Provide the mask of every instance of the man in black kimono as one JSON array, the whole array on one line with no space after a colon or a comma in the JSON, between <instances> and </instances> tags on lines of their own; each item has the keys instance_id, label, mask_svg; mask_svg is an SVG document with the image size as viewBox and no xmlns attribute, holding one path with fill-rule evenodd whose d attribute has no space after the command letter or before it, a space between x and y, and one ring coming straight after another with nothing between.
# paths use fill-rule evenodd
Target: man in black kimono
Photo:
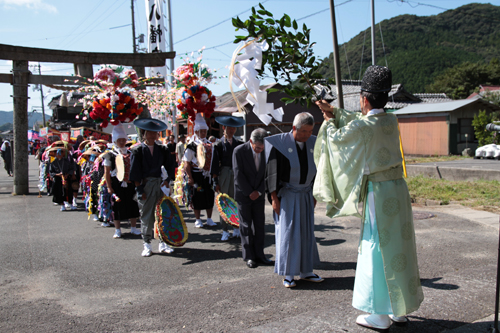
<instances>
[{"instance_id":1,"label":"man in black kimono","mask_svg":"<svg viewBox=\"0 0 500 333\"><path fill-rule=\"evenodd\" d=\"M144 249L141 256L147 257L152 255L151 241L154 237L155 208L157 201L164 195L160 187L164 186L168 187L170 179L174 179L174 175L171 172L171 165L175 160L166 146L155 143L159 137L159 132L166 129L167 125L161 121L154 119L143 119L134 120L134 125L143 130L144 130L144 141L139 145L132 148L131 166L129 179L135 182L137 193L141 217L141 229ZM165 243L160 240L159 248L159 252L173 253L174 249L170 247ZM167 178L163 179L161 169L163 165L168 174Z\"/></svg>"},{"instance_id":2,"label":"man in black kimono","mask_svg":"<svg viewBox=\"0 0 500 333\"><path fill-rule=\"evenodd\" d=\"M226 116L215 117L216 122L222 125L224 135L221 140L214 144L214 159L212 167L213 168L212 172L216 183L216 192L225 193L234 199L234 182L233 163L232 159L234 149L243 143L243 142L233 137L236 132L237 128L245 124L245 120L240 117ZM229 229L229 225L224 219L220 218L223 232L221 240L224 241L228 241L230 237ZM234 228L232 237L240 237L240 229Z\"/></svg>"}]
</instances>

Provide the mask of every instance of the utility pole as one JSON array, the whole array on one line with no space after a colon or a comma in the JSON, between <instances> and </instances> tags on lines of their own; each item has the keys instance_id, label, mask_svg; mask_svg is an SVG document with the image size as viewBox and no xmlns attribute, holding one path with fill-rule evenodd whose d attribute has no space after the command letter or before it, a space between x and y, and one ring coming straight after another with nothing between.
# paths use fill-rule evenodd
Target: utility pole
<instances>
[{"instance_id":1,"label":"utility pole","mask_svg":"<svg viewBox=\"0 0 500 333\"><path fill-rule=\"evenodd\" d=\"M44 106L44 100L43 89L43 85L41 84L39 85L40 89L41 97L42 113L42 117L43 123L42 127L45 127L46 125L45 111ZM39 62L38 67L39 75L41 75L41 66Z\"/></svg>"},{"instance_id":2,"label":"utility pole","mask_svg":"<svg viewBox=\"0 0 500 333\"><path fill-rule=\"evenodd\" d=\"M134 5L134 0L131 0L131 6L132 24L132 33L133 49L133 53L137 53L136 39L135 34L135 22Z\"/></svg>"},{"instance_id":3,"label":"utility pole","mask_svg":"<svg viewBox=\"0 0 500 333\"><path fill-rule=\"evenodd\" d=\"M169 33L169 51L172 52L173 50L173 41L172 20L172 16L171 5L170 0L167 0L167 11L168 15ZM176 120L177 114L175 106L172 111L172 125L173 133L175 140L175 142L178 142L178 137L177 118ZM170 72L172 73L174 70L174 58L171 58L169 62L170 62ZM174 84L174 80L172 75L169 76L170 87L173 88Z\"/></svg>"},{"instance_id":4,"label":"utility pole","mask_svg":"<svg viewBox=\"0 0 500 333\"><path fill-rule=\"evenodd\" d=\"M374 0L371 0L371 29L372 49L372 65L375 65L376 63L375 48L375 13Z\"/></svg>"},{"instance_id":5,"label":"utility pole","mask_svg":"<svg viewBox=\"0 0 500 333\"><path fill-rule=\"evenodd\" d=\"M332 27L334 58L335 77L337 90L337 99L339 108L344 108L343 97L342 85L341 78L340 64L338 44L336 28L335 12L334 5L334 1L330 0L330 7Z\"/></svg>"}]
</instances>

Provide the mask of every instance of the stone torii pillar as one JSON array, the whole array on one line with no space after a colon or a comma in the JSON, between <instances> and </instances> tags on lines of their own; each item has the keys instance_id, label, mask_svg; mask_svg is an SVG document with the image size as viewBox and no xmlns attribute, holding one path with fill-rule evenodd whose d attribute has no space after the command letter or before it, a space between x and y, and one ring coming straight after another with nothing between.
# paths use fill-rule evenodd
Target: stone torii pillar
<instances>
[{"instance_id":1,"label":"stone torii pillar","mask_svg":"<svg viewBox=\"0 0 500 333\"><path fill-rule=\"evenodd\" d=\"M175 52L167 52L143 54L139 53L112 53L82 52L23 47L4 44L0 44L0 59L13 60L12 74L0 73L0 83L9 83L13 85L14 123L14 150L13 162L14 178L13 195L20 195L29 194L28 155L28 141L27 137L28 123L28 84L45 84L71 86L81 86L87 79L77 76L32 75L28 69L28 61L44 62L69 63L74 64L76 74L89 77L93 76L92 64L113 64L132 67L136 69L139 76L144 76L144 67L159 67L165 65L165 60L175 58ZM151 79L148 84L152 84L165 81L164 79ZM150 112L143 112L142 117L148 116Z\"/></svg>"},{"instance_id":2,"label":"stone torii pillar","mask_svg":"<svg viewBox=\"0 0 500 333\"><path fill-rule=\"evenodd\" d=\"M28 154L28 139L27 135L28 127L28 80L29 76L28 61L20 60L22 61L13 61L12 79L13 91L13 125L14 129L13 166L14 173L13 186L13 195L24 195L29 194Z\"/></svg>"}]
</instances>

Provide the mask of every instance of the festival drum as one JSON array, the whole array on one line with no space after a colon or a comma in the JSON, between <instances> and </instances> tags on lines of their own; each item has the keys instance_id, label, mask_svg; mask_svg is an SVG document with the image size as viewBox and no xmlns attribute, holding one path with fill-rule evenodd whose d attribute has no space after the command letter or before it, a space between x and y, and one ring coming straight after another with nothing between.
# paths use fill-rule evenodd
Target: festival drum
<instances>
[{"instance_id":1,"label":"festival drum","mask_svg":"<svg viewBox=\"0 0 500 333\"><path fill-rule=\"evenodd\" d=\"M177 247L183 246L187 240L188 236L188 230L179 207L171 197L165 196L159 200L156 206L155 219L156 217L156 231L160 239L164 242L172 246Z\"/></svg>"},{"instance_id":2,"label":"festival drum","mask_svg":"<svg viewBox=\"0 0 500 333\"><path fill-rule=\"evenodd\" d=\"M116 175L118 180L127 182L129 180L130 166L130 157L129 155L125 156L120 154L117 154L115 159L115 163L116 167L117 175Z\"/></svg>"},{"instance_id":3,"label":"festival drum","mask_svg":"<svg viewBox=\"0 0 500 333\"><path fill-rule=\"evenodd\" d=\"M238 212L237 203L231 197L224 193L219 193L215 200L219 214L227 223L234 227L239 228L239 216Z\"/></svg>"},{"instance_id":4,"label":"festival drum","mask_svg":"<svg viewBox=\"0 0 500 333\"><path fill-rule=\"evenodd\" d=\"M198 165L199 169L202 169L206 171L210 171L212 156L212 144L210 143L200 143L197 147L197 157Z\"/></svg>"}]
</instances>

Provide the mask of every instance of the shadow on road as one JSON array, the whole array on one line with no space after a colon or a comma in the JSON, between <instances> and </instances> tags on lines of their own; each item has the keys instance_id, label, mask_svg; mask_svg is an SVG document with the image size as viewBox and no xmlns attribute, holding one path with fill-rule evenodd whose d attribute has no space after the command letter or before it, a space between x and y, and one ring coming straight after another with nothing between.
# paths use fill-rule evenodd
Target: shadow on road
<instances>
[{"instance_id":1,"label":"shadow on road","mask_svg":"<svg viewBox=\"0 0 500 333\"><path fill-rule=\"evenodd\" d=\"M181 265L189 265L207 261L222 260L241 257L241 251L238 249L226 251L209 249L183 248L177 248L173 254L159 254L153 253L153 255L162 255L181 258L188 260Z\"/></svg>"},{"instance_id":2,"label":"shadow on road","mask_svg":"<svg viewBox=\"0 0 500 333\"><path fill-rule=\"evenodd\" d=\"M337 271L342 270L355 270L356 268L356 262L328 262L322 261L318 267L318 269L325 270Z\"/></svg>"},{"instance_id":3,"label":"shadow on road","mask_svg":"<svg viewBox=\"0 0 500 333\"><path fill-rule=\"evenodd\" d=\"M347 240L343 239L328 239L320 237L316 237L316 241L318 245L325 246L332 246L344 243Z\"/></svg>"},{"instance_id":4,"label":"shadow on road","mask_svg":"<svg viewBox=\"0 0 500 333\"><path fill-rule=\"evenodd\" d=\"M340 277L324 278L324 281L320 283L317 283L300 280L296 281L297 286L291 290L352 290L354 287L354 276L350 276L348 277Z\"/></svg>"},{"instance_id":5,"label":"shadow on road","mask_svg":"<svg viewBox=\"0 0 500 333\"><path fill-rule=\"evenodd\" d=\"M440 276L439 278L425 279L421 279L421 285L430 288L444 290L455 290L460 288L458 285L442 283L434 283L442 279Z\"/></svg>"}]
</instances>

